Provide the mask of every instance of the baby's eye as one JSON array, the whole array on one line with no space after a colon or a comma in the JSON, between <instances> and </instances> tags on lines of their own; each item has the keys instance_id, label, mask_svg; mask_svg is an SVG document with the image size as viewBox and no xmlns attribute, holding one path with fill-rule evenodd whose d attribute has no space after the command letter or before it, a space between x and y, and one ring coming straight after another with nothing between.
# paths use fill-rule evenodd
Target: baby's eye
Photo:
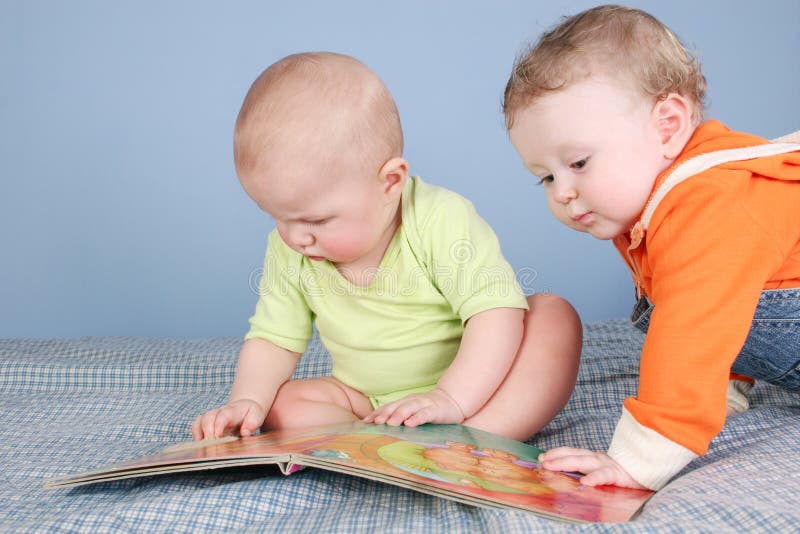
<instances>
[{"instance_id":1,"label":"baby's eye","mask_svg":"<svg viewBox=\"0 0 800 534\"><path fill-rule=\"evenodd\" d=\"M570 167L577 170L580 170L584 168L588 162L588 158L583 158L571 164Z\"/></svg>"},{"instance_id":2,"label":"baby's eye","mask_svg":"<svg viewBox=\"0 0 800 534\"><path fill-rule=\"evenodd\" d=\"M537 185L541 185L554 182L553 181L553 175L551 174L540 178L537 184Z\"/></svg>"},{"instance_id":3,"label":"baby's eye","mask_svg":"<svg viewBox=\"0 0 800 534\"><path fill-rule=\"evenodd\" d=\"M307 221L307 223L311 226L319 226L324 224L330 220L326 217L325 219L313 220Z\"/></svg>"}]
</instances>

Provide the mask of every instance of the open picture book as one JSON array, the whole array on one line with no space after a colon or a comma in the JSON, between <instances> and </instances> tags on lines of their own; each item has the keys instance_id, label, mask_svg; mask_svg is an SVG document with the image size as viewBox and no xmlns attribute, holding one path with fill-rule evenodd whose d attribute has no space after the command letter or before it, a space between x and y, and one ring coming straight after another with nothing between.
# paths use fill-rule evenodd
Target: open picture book
<instances>
[{"instance_id":1,"label":"open picture book","mask_svg":"<svg viewBox=\"0 0 800 534\"><path fill-rule=\"evenodd\" d=\"M418 427L395 427L355 422L299 429L274 431L243 438L234 437L183 443L169 447L156 454L142 457L65 477L46 480L45 487L54 488L98 483L128 478L252 465L276 465L285 476L309 467L324 469L390 484L475 506L521 510L561 520L577 522L624 522L634 517L653 492L608 486L592 487L580 485L576 474L543 470L536 459L543 451L527 444L461 425L425 425Z\"/></svg>"}]
</instances>

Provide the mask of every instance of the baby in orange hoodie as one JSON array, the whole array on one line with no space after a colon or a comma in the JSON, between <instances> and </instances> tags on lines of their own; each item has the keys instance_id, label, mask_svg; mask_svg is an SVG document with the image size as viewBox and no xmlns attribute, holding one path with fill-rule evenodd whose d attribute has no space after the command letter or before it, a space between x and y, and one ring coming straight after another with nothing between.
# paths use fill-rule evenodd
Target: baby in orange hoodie
<instances>
[{"instance_id":1,"label":"baby in orange hoodie","mask_svg":"<svg viewBox=\"0 0 800 534\"><path fill-rule=\"evenodd\" d=\"M734 132L717 121L702 122L705 80L697 62L672 31L646 12L618 6L600 6L563 20L516 62L505 92L504 111L510 138L528 170L541 179L552 214L567 226L613 242L631 270L640 299L631 320L647 333L641 356L638 394L626 400L607 454L563 447L551 450L540 459L547 469L583 472L582 483L659 489L695 457L703 455L729 415L748 408L747 393L756 378L800 392L800 144L772 143L752 135Z\"/></svg>"}]
</instances>

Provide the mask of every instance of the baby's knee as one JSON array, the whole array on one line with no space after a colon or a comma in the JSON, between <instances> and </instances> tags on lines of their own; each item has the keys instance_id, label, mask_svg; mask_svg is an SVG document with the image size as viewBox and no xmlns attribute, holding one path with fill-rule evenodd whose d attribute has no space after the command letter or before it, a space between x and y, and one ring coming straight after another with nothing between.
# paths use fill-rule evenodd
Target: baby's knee
<instances>
[{"instance_id":1,"label":"baby's knee","mask_svg":"<svg viewBox=\"0 0 800 534\"><path fill-rule=\"evenodd\" d=\"M528 317L536 316L539 320L560 324L564 328L572 330L579 330L582 328L580 319L574 307L565 299L557 295L549 293L537 293L527 297L529 308L527 313Z\"/></svg>"},{"instance_id":2,"label":"baby's knee","mask_svg":"<svg viewBox=\"0 0 800 534\"><path fill-rule=\"evenodd\" d=\"M277 429L292 426L289 423L296 420L303 415L299 412L301 409L300 404L302 400L308 396L310 385L304 381L298 380L292 380L283 384L278 390L268 414L264 425L271 429Z\"/></svg>"},{"instance_id":3,"label":"baby's knee","mask_svg":"<svg viewBox=\"0 0 800 534\"><path fill-rule=\"evenodd\" d=\"M559 296L547 293L538 293L528 297L529 310L526 315L525 326L525 338L530 343L546 347L546 351L550 356L563 363L579 360L582 346L582 323L574 307L565 299Z\"/></svg>"}]
</instances>

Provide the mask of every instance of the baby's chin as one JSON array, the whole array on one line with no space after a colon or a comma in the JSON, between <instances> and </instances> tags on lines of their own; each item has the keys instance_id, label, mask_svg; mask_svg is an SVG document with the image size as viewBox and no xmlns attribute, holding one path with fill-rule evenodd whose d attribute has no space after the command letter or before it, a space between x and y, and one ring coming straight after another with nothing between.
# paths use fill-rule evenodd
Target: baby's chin
<instances>
[{"instance_id":1,"label":"baby's chin","mask_svg":"<svg viewBox=\"0 0 800 534\"><path fill-rule=\"evenodd\" d=\"M612 240L621 235L626 233L623 229L617 228L612 228L606 225L601 224L600 221L594 221L590 225L583 225L571 219L567 221L562 221L568 227L579 232L586 233L599 240Z\"/></svg>"},{"instance_id":2,"label":"baby's chin","mask_svg":"<svg viewBox=\"0 0 800 534\"><path fill-rule=\"evenodd\" d=\"M603 228L602 226L598 225L592 227L584 229L583 231L590 234L595 238L599 240L612 240L625 233L625 232L618 229Z\"/></svg>"}]
</instances>

